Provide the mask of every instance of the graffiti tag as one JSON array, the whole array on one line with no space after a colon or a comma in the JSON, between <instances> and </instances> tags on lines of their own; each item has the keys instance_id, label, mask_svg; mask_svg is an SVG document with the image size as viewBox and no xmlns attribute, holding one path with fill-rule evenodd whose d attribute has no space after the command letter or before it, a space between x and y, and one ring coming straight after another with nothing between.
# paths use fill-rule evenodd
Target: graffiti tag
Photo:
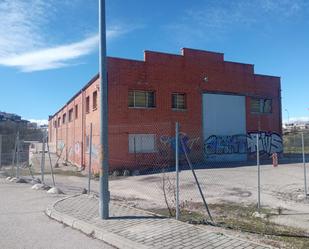
<instances>
[{"instance_id":1,"label":"graffiti tag","mask_svg":"<svg viewBox=\"0 0 309 249\"><path fill-rule=\"evenodd\" d=\"M257 140L256 135L258 134L253 132L246 135L242 134L227 136L222 136L212 135L207 138L204 142L204 150L207 155L213 154L240 154L255 153L257 150ZM259 151L263 154L281 153L283 150L282 139L280 135L276 133L270 132L259 132Z\"/></svg>"},{"instance_id":2,"label":"graffiti tag","mask_svg":"<svg viewBox=\"0 0 309 249\"><path fill-rule=\"evenodd\" d=\"M259 135L259 151L266 154L279 153L283 152L283 142L282 138L279 134L271 132L267 133L268 132L260 132ZM253 153L257 151L256 134L258 133L248 133L247 138L248 147L247 147L249 153Z\"/></svg>"},{"instance_id":3,"label":"graffiti tag","mask_svg":"<svg viewBox=\"0 0 309 249\"><path fill-rule=\"evenodd\" d=\"M186 133L180 132L179 135L179 151L181 154L185 152L184 151L181 145L180 139L182 139L184 145L187 152L189 152L191 151L193 146L199 141L199 137L194 138L190 138ZM168 146L170 146L175 152L176 148L176 138L174 137L166 136L162 136L160 137L160 141L163 145Z\"/></svg>"}]
</instances>

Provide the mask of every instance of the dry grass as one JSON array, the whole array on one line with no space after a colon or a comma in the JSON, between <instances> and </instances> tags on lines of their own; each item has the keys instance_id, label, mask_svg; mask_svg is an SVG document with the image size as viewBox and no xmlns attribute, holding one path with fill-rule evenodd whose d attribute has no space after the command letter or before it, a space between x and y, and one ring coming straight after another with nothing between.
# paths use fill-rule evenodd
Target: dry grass
<instances>
[{"instance_id":1,"label":"dry grass","mask_svg":"<svg viewBox=\"0 0 309 249\"><path fill-rule=\"evenodd\" d=\"M291 249L309 249L309 235L304 230L286 226L276 224L269 219L275 215L280 215L278 210L265 208L261 209L261 213L266 215L265 219L254 217L253 214L256 210L256 205L241 205L237 203L220 203L218 204L210 204L209 206L216 224L216 226L226 229L237 231L241 233L254 234L259 235L261 241L269 245L282 248ZM181 210L181 221L201 225L209 225L202 203L188 203L183 204ZM165 216L169 216L169 213L167 209L157 209L151 211ZM187 211L189 210L195 210L193 211Z\"/></svg>"}]
</instances>

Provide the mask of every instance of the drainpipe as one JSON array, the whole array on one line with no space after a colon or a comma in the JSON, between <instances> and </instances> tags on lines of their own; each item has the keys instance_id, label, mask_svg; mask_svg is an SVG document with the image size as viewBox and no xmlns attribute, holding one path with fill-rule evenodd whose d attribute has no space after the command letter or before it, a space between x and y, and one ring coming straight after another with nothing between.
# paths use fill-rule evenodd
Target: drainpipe
<instances>
[{"instance_id":1,"label":"drainpipe","mask_svg":"<svg viewBox=\"0 0 309 249\"><path fill-rule=\"evenodd\" d=\"M85 157L85 138L86 134L85 127L85 118L86 120L84 103L85 101L85 93L83 89L81 92L82 96L81 113L81 122L82 126L81 129L82 133L81 150L81 166L84 167L85 165L85 161L84 163Z\"/></svg>"}]
</instances>

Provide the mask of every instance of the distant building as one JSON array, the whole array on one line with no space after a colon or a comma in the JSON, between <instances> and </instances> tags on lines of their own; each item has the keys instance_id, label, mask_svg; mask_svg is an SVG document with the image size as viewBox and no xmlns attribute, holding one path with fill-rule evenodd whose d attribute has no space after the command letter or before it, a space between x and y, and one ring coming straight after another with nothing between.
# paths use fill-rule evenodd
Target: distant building
<instances>
[{"instance_id":1,"label":"distant building","mask_svg":"<svg viewBox=\"0 0 309 249\"><path fill-rule=\"evenodd\" d=\"M130 169L173 164L174 152L175 121L180 122L182 135L190 153L194 153L194 158L200 162L215 161L243 161L256 151L256 133L260 133L260 151L268 155L274 152L282 152L281 90L279 77L255 74L253 65L234 62L225 61L223 53L218 53L184 48L181 55L145 51L144 61L108 57L109 117L109 161L111 169L125 168ZM95 170L99 170L100 150L99 128L100 98L99 75L96 75L58 111L53 115L49 117L49 136L50 142L55 144L56 151L65 159L81 166L87 166L89 155L89 126L93 123L93 149L92 164Z\"/></svg>"},{"instance_id":2,"label":"distant building","mask_svg":"<svg viewBox=\"0 0 309 249\"><path fill-rule=\"evenodd\" d=\"M27 126L28 129L37 129L38 127L37 123L33 122L29 122Z\"/></svg>"},{"instance_id":3,"label":"distant building","mask_svg":"<svg viewBox=\"0 0 309 249\"><path fill-rule=\"evenodd\" d=\"M296 122L287 123L283 125L283 129L285 133L298 131L309 130L309 122L303 121L294 121Z\"/></svg>"},{"instance_id":4,"label":"distant building","mask_svg":"<svg viewBox=\"0 0 309 249\"><path fill-rule=\"evenodd\" d=\"M297 130L306 130L308 126L307 125L306 123L300 123L295 125Z\"/></svg>"},{"instance_id":5,"label":"distant building","mask_svg":"<svg viewBox=\"0 0 309 249\"><path fill-rule=\"evenodd\" d=\"M0 112L0 122L3 121L9 121L20 122L22 121L21 116L19 116L15 114L3 112Z\"/></svg>"},{"instance_id":6,"label":"distant building","mask_svg":"<svg viewBox=\"0 0 309 249\"><path fill-rule=\"evenodd\" d=\"M296 130L296 128L294 124L295 123L286 123L283 127L284 131L288 132L292 132L292 131Z\"/></svg>"},{"instance_id":7,"label":"distant building","mask_svg":"<svg viewBox=\"0 0 309 249\"><path fill-rule=\"evenodd\" d=\"M48 130L48 124L43 124L45 125L40 125L38 128L42 130Z\"/></svg>"}]
</instances>

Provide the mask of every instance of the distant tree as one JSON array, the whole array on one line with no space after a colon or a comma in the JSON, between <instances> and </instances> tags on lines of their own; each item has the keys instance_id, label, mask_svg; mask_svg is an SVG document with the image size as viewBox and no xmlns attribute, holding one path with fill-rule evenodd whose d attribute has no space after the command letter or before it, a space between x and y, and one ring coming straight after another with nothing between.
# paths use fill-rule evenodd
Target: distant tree
<instances>
[{"instance_id":1,"label":"distant tree","mask_svg":"<svg viewBox=\"0 0 309 249\"><path fill-rule=\"evenodd\" d=\"M16 122L8 120L9 121L4 121L0 122L0 133L2 136L2 153L6 153L10 152L14 150L16 135L19 130L19 134L20 140L27 141L37 141L41 142L43 137L43 131L40 129L28 129L26 124L21 122Z\"/></svg>"}]
</instances>

